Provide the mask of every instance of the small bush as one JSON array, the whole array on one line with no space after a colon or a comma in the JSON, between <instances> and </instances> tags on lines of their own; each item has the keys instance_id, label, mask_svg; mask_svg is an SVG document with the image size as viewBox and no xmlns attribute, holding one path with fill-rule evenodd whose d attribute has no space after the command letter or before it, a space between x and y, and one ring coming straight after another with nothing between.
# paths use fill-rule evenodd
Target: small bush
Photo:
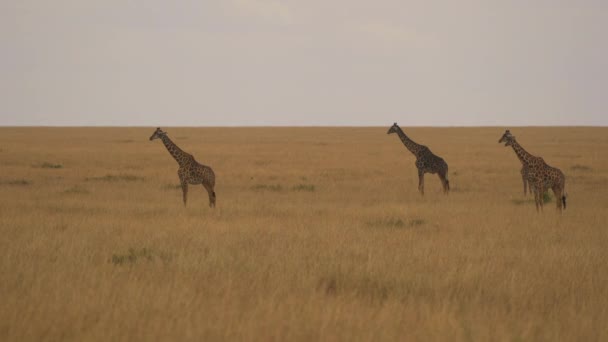
<instances>
[{"instance_id":1,"label":"small bush","mask_svg":"<svg viewBox=\"0 0 608 342\"><path fill-rule=\"evenodd\" d=\"M300 184L292 187L292 191L301 191L314 192L315 190L315 185L309 184Z\"/></svg>"},{"instance_id":2,"label":"small bush","mask_svg":"<svg viewBox=\"0 0 608 342\"><path fill-rule=\"evenodd\" d=\"M340 294L346 294L353 295L359 298L371 301L385 301L389 296L395 292L395 284L389 281L385 281L367 276L355 276L340 272L336 272L327 275L320 278L317 283L317 291L328 296L334 296Z\"/></svg>"},{"instance_id":3,"label":"small bush","mask_svg":"<svg viewBox=\"0 0 608 342\"><path fill-rule=\"evenodd\" d=\"M104 176L98 177L89 177L84 180L89 181L105 181L109 182L122 181L130 181L128 182L144 180L143 179L143 177L132 175L127 174L111 175L109 174Z\"/></svg>"},{"instance_id":4,"label":"small bush","mask_svg":"<svg viewBox=\"0 0 608 342\"><path fill-rule=\"evenodd\" d=\"M131 247L126 254L113 254L111 258L111 262L116 265L120 265L130 263L132 264L137 262L137 260L144 260L151 261L153 258L151 251L145 248L140 250L136 250Z\"/></svg>"},{"instance_id":5,"label":"small bush","mask_svg":"<svg viewBox=\"0 0 608 342\"><path fill-rule=\"evenodd\" d=\"M388 227L399 228L405 227L407 225L405 221L404 221L400 218L390 218L386 220L382 222L381 221L381 225Z\"/></svg>"},{"instance_id":6,"label":"small bush","mask_svg":"<svg viewBox=\"0 0 608 342\"><path fill-rule=\"evenodd\" d=\"M258 184L251 187L251 189L255 191L272 191L277 192L282 191L283 187L279 184L265 185L267 184Z\"/></svg>"},{"instance_id":7,"label":"small bush","mask_svg":"<svg viewBox=\"0 0 608 342\"><path fill-rule=\"evenodd\" d=\"M28 180L24 179L17 179L13 180L9 180L3 181L0 183L10 185L23 186L30 185L32 182Z\"/></svg>"},{"instance_id":8,"label":"small bush","mask_svg":"<svg viewBox=\"0 0 608 342\"><path fill-rule=\"evenodd\" d=\"M59 169L63 167L61 164L57 164L48 162L45 162L36 166L35 167L43 168L54 169Z\"/></svg>"},{"instance_id":9,"label":"small bush","mask_svg":"<svg viewBox=\"0 0 608 342\"><path fill-rule=\"evenodd\" d=\"M425 224L425 221L422 219L412 219L410 222L410 226L417 226Z\"/></svg>"}]
</instances>

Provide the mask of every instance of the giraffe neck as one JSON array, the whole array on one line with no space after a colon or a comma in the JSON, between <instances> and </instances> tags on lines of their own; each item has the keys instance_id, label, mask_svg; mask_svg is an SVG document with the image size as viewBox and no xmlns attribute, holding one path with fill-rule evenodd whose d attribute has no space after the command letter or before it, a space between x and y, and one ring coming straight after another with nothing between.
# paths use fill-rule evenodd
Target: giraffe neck
<instances>
[{"instance_id":1,"label":"giraffe neck","mask_svg":"<svg viewBox=\"0 0 608 342\"><path fill-rule=\"evenodd\" d=\"M163 135L161 138L164 144L168 151L177 162L177 163L181 165L181 163L184 158L183 158L186 153L182 150L174 143L172 141L167 135Z\"/></svg>"},{"instance_id":2,"label":"giraffe neck","mask_svg":"<svg viewBox=\"0 0 608 342\"><path fill-rule=\"evenodd\" d=\"M416 156L417 156L417 154L420 149L420 145L416 143L412 140L402 131L400 127L399 127L397 131L397 133L400 139L407 149Z\"/></svg>"},{"instance_id":3,"label":"giraffe neck","mask_svg":"<svg viewBox=\"0 0 608 342\"><path fill-rule=\"evenodd\" d=\"M517 156L522 163L526 165L527 164L535 157L529 153L520 145L514 140L513 140L511 144L512 147Z\"/></svg>"}]
</instances>

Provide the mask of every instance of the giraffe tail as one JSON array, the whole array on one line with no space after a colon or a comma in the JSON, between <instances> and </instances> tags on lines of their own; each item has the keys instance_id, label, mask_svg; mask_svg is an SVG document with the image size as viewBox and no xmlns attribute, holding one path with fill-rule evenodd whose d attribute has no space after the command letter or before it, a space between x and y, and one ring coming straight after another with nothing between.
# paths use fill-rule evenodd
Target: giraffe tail
<instances>
[{"instance_id":1,"label":"giraffe tail","mask_svg":"<svg viewBox=\"0 0 608 342\"><path fill-rule=\"evenodd\" d=\"M567 194L565 190L565 178L564 180L564 184L562 190L562 197L561 199L562 201L564 211L566 208L566 198Z\"/></svg>"},{"instance_id":2,"label":"giraffe tail","mask_svg":"<svg viewBox=\"0 0 608 342\"><path fill-rule=\"evenodd\" d=\"M449 174L448 169L447 163L446 162L445 178L446 190L449 191L450 189L450 185L448 177Z\"/></svg>"}]
</instances>

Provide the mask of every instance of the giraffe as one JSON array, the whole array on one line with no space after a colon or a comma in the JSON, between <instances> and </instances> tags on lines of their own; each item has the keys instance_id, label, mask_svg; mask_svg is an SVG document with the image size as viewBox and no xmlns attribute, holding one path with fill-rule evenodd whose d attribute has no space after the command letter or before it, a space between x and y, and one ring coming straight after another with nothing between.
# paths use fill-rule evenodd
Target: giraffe
<instances>
[{"instance_id":1,"label":"giraffe","mask_svg":"<svg viewBox=\"0 0 608 342\"><path fill-rule=\"evenodd\" d=\"M429 173L433 174L437 173L441 181L444 193L448 194L450 189L448 177L448 164L441 158L432 153L428 147L416 143L408 137L395 122L389 129L387 133L388 134L396 133L405 146L416 158L415 164L418 170L419 184L418 188L420 193L424 196L424 174Z\"/></svg>"},{"instance_id":2,"label":"giraffe","mask_svg":"<svg viewBox=\"0 0 608 342\"><path fill-rule=\"evenodd\" d=\"M523 165L521 173L525 178L529 185L530 189L534 194L536 207L537 211L542 211L543 207L543 195L550 187L556 196L557 210L561 213L566 207L565 177L562 171L547 164L542 157L535 156L527 152L516 140L509 130L506 130L498 142L505 143L505 146L511 146L519 159Z\"/></svg>"},{"instance_id":3,"label":"giraffe","mask_svg":"<svg viewBox=\"0 0 608 342\"><path fill-rule=\"evenodd\" d=\"M179 164L179 168L177 172L179 177L183 194L183 202L185 207L187 203L188 184L202 184L209 194L209 207L215 207L216 201L216 194L214 190L215 182L215 175L212 169L209 167L198 163L191 154L187 153L182 150L168 137L167 133L158 128L157 128L149 139L151 141L157 139L161 139L168 151Z\"/></svg>"}]
</instances>

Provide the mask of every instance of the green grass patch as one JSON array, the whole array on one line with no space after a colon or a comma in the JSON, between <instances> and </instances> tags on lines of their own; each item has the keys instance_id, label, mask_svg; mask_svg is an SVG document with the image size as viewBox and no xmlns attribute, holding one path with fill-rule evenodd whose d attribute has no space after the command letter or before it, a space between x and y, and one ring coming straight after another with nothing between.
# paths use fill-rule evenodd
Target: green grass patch
<instances>
[{"instance_id":1,"label":"green grass patch","mask_svg":"<svg viewBox=\"0 0 608 342\"><path fill-rule=\"evenodd\" d=\"M251 190L258 191L269 191L278 192L283 190L283 187L279 184L269 184L271 185L265 184L257 184L253 186L252 185Z\"/></svg>"},{"instance_id":2,"label":"green grass patch","mask_svg":"<svg viewBox=\"0 0 608 342\"><path fill-rule=\"evenodd\" d=\"M522 205L527 203L531 203L534 204L535 202L533 195L534 194L531 194L531 198L527 199L512 199L511 202L516 205ZM553 200L553 196L548 191L543 194L543 202L544 204L549 203Z\"/></svg>"},{"instance_id":3,"label":"green grass patch","mask_svg":"<svg viewBox=\"0 0 608 342\"><path fill-rule=\"evenodd\" d=\"M165 253L161 253L148 248L144 248L138 249L131 248L125 253L113 254L110 259L111 263L118 266L127 265L133 265L137 263L148 262L152 262L158 259L165 263L169 262L171 260L171 256Z\"/></svg>"},{"instance_id":4,"label":"green grass patch","mask_svg":"<svg viewBox=\"0 0 608 342\"><path fill-rule=\"evenodd\" d=\"M465 193L470 192L470 188L462 187L458 186L454 186L450 185L450 192L459 193Z\"/></svg>"},{"instance_id":5,"label":"green grass patch","mask_svg":"<svg viewBox=\"0 0 608 342\"><path fill-rule=\"evenodd\" d=\"M86 188L79 186L74 186L70 188L69 188L62 192L65 194L88 194L89 192Z\"/></svg>"},{"instance_id":6,"label":"green grass patch","mask_svg":"<svg viewBox=\"0 0 608 342\"><path fill-rule=\"evenodd\" d=\"M571 167L571 170L580 171L591 171L592 169L591 167L584 165L576 164Z\"/></svg>"},{"instance_id":7,"label":"green grass patch","mask_svg":"<svg viewBox=\"0 0 608 342\"><path fill-rule=\"evenodd\" d=\"M511 202L516 205L522 205L526 203L534 203L534 200L532 199L522 200L524 199L512 199Z\"/></svg>"},{"instance_id":8,"label":"green grass patch","mask_svg":"<svg viewBox=\"0 0 608 342\"><path fill-rule=\"evenodd\" d=\"M181 189L181 184L165 184L163 187L163 189L168 190L172 190Z\"/></svg>"},{"instance_id":9,"label":"green grass patch","mask_svg":"<svg viewBox=\"0 0 608 342\"><path fill-rule=\"evenodd\" d=\"M408 219L404 219L396 217L390 217L367 222L367 225L371 227L393 228L398 229L415 227L423 225L427 222L423 219L418 218Z\"/></svg>"},{"instance_id":10,"label":"green grass patch","mask_svg":"<svg viewBox=\"0 0 608 342\"><path fill-rule=\"evenodd\" d=\"M315 185L309 184L299 184L292 187L292 191L297 191L314 192L315 190Z\"/></svg>"},{"instance_id":11,"label":"green grass patch","mask_svg":"<svg viewBox=\"0 0 608 342\"><path fill-rule=\"evenodd\" d=\"M89 177L84 180L89 181L100 181L111 182L124 181L128 182L139 181L143 180L144 178L139 176L126 174L120 174L116 175L106 174L108 175L97 177Z\"/></svg>"}]
</instances>

